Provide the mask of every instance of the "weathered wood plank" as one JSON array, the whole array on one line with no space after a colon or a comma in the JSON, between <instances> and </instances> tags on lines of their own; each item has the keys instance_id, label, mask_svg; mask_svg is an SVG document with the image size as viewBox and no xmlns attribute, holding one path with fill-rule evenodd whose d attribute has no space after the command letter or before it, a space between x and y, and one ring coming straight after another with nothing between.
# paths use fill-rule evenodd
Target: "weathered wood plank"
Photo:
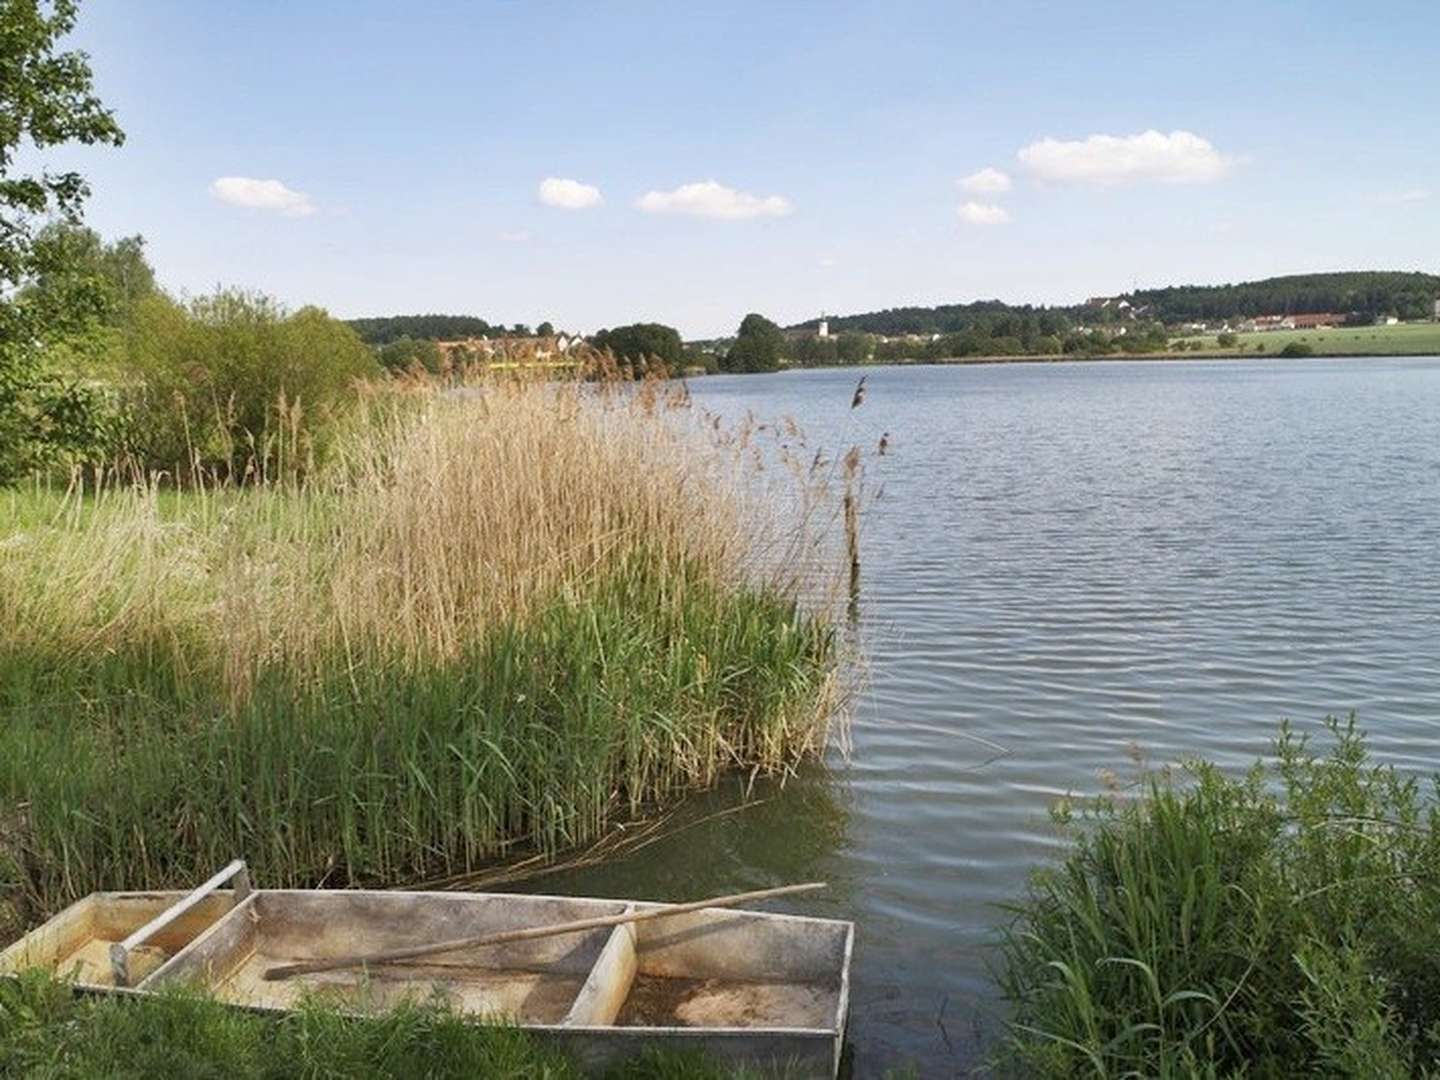
<instances>
[{"instance_id":1,"label":"weathered wood plank","mask_svg":"<svg viewBox=\"0 0 1440 1080\"><path fill-rule=\"evenodd\" d=\"M614 1023L630 991L637 970L636 937L633 924L623 924L615 927L564 1021L565 1025L609 1025Z\"/></svg>"}]
</instances>

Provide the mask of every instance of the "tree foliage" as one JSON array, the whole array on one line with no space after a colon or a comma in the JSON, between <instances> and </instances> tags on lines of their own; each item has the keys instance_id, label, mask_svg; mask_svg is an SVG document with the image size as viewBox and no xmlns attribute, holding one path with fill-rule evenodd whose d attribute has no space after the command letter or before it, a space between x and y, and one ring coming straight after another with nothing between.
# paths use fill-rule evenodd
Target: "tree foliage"
<instances>
[{"instance_id":1,"label":"tree foliage","mask_svg":"<svg viewBox=\"0 0 1440 1080\"><path fill-rule=\"evenodd\" d=\"M1424 318L1432 314L1434 301L1440 297L1440 276L1416 272L1358 271L1284 276L1251 282L1213 286L1182 286L1137 291L1128 297L1136 305L1151 305L1155 316L1169 322L1192 320L1232 319L1268 314L1355 313L1372 317L1392 313L1403 319Z\"/></svg>"},{"instance_id":2,"label":"tree foliage","mask_svg":"<svg viewBox=\"0 0 1440 1080\"><path fill-rule=\"evenodd\" d=\"M879 335L893 340L877 344L876 360L936 358L981 355L1006 355L1009 341L1018 341L1020 354L1044 354L1058 341L1066 354L1136 349L1136 329L1154 338L1150 327L1136 328L1135 323L1170 325L1183 322L1236 320L1263 314L1337 313L1357 316L1359 322L1389 313L1404 319L1428 318L1440 293L1440 276L1405 272L1367 271L1287 276L1221 286L1180 286L1138 291L1112 298L1112 303L1052 307L1009 304L996 300L928 307L903 307L829 318L832 332ZM800 347L797 363L830 363L826 345ZM791 328L810 331L819 327L816 319ZM1115 332L1125 325L1128 345ZM1104 348L1098 330L1106 331Z\"/></svg>"},{"instance_id":3,"label":"tree foliage","mask_svg":"<svg viewBox=\"0 0 1440 1080\"><path fill-rule=\"evenodd\" d=\"M77 171L16 171L17 157L22 150L40 151L70 143L120 145L124 136L114 117L94 93L88 58L81 52L59 50L59 42L76 24L77 0L0 0L0 481L83 446L91 437L92 396L84 387L44 368L45 344L82 330L103 311L103 289L78 280L69 266L76 247L65 234L44 234L47 219L77 223L89 188ZM23 288L38 279L67 277L67 288L36 292Z\"/></svg>"},{"instance_id":4,"label":"tree foliage","mask_svg":"<svg viewBox=\"0 0 1440 1080\"><path fill-rule=\"evenodd\" d=\"M438 373L442 366L441 352L434 340L402 338L380 346L376 352L380 366L390 373L401 373L419 369L432 373Z\"/></svg>"},{"instance_id":5,"label":"tree foliage","mask_svg":"<svg viewBox=\"0 0 1440 1080\"><path fill-rule=\"evenodd\" d=\"M741 322L734 342L725 356L722 368L730 372L766 372L778 369L786 344L784 333L777 324L757 313L749 313Z\"/></svg>"},{"instance_id":6,"label":"tree foliage","mask_svg":"<svg viewBox=\"0 0 1440 1080\"><path fill-rule=\"evenodd\" d=\"M625 325L599 331L589 340L597 348L610 350L619 359L637 363L647 363L656 359L669 369L673 370L680 366L685 351L679 332L672 327L654 322Z\"/></svg>"},{"instance_id":7,"label":"tree foliage","mask_svg":"<svg viewBox=\"0 0 1440 1080\"><path fill-rule=\"evenodd\" d=\"M138 235L107 242L93 229L63 221L55 221L45 226L36 237L36 246L49 248L51 253L20 295L46 314L82 308L94 314L99 324L110 328L124 325L140 300L157 292L156 277L144 253L144 238Z\"/></svg>"},{"instance_id":8,"label":"tree foliage","mask_svg":"<svg viewBox=\"0 0 1440 1080\"><path fill-rule=\"evenodd\" d=\"M889 337L908 335L956 334L974 331L990 337L1011 336L1024 339L1063 334L1072 328L1079 317L1080 308L1050 308L1027 305L1009 305L996 299L963 304L943 305L932 307L902 307L855 315L829 318L831 332L839 334L847 331L881 335ZM808 329L818 326L818 320L798 324L797 329Z\"/></svg>"},{"instance_id":9,"label":"tree foliage","mask_svg":"<svg viewBox=\"0 0 1440 1080\"><path fill-rule=\"evenodd\" d=\"M503 325L490 323L479 317L464 315L425 314L350 319L347 323L367 345L384 345L403 339L439 341L503 335L508 333Z\"/></svg>"},{"instance_id":10,"label":"tree foliage","mask_svg":"<svg viewBox=\"0 0 1440 1080\"><path fill-rule=\"evenodd\" d=\"M267 296L235 290L222 290L182 305L159 293L140 302L125 332L115 391L117 454L147 469L159 469L187 479L197 470L239 480L262 470L302 471L328 436L336 411L352 398L358 381L379 372L375 355L349 327L312 306L289 312Z\"/></svg>"}]
</instances>

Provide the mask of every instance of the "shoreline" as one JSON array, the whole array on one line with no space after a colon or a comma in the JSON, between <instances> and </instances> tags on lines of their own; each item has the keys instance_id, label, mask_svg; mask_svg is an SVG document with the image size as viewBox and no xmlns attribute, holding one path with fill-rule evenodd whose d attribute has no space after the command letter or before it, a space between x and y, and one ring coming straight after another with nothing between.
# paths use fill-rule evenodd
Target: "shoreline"
<instances>
[{"instance_id":1,"label":"shoreline","mask_svg":"<svg viewBox=\"0 0 1440 1080\"><path fill-rule=\"evenodd\" d=\"M1072 355L1031 354L914 359L887 361L870 361L854 364L827 364L804 366L782 366L774 372L736 372L716 371L705 375L773 374L783 372L814 370L835 370L886 367L992 365L1014 364L1063 364L1081 362L1180 362L1200 360L1269 360L1304 361L1328 359L1368 359L1391 358L1414 359L1440 359L1440 352L1372 352L1350 351L1338 353L1316 353L1306 356L1283 357L1278 352L1268 353L1226 351L1196 351L1183 353L1163 353Z\"/></svg>"}]
</instances>

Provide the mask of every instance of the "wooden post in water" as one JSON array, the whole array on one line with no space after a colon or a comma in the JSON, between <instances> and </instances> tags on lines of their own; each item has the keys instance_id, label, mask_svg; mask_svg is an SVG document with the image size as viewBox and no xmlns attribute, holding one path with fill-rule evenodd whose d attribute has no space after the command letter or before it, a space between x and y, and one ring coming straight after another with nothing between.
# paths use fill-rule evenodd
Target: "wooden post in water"
<instances>
[{"instance_id":1,"label":"wooden post in water","mask_svg":"<svg viewBox=\"0 0 1440 1080\"><path fill-rule=\"evenodd\" d=\"M860 565L858 534L858 516L857 501L847 479L847 488L843 501L846 537L849 560L849 581L852 602L858 602Z\"/></svg>"},{"instance_id":2,"label":"wooden post in water","mask_svg":"<svg viewBox=\"0 0 1440 1080\"><path fill-rule=\"evenodd\" d=\"M852 621L858 618L860 582L860 564L858 522L858 496L856 492L856 478L859 474L860 462L859 446L854 446L844 458L845 491L843 498L843 510L849 566L849 615ZM863 379L861 387L857 389L857 402L863 392Z\"/></svg>"}]
</instances>

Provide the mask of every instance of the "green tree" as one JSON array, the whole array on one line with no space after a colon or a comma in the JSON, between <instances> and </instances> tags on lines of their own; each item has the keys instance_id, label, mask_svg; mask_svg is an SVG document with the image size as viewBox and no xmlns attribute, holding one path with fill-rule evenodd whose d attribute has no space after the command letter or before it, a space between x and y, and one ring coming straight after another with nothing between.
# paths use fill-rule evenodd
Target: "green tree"
<instances>
[{"instance_id":1,"label":"green tree","mask_svg":"<svg viewBox=\"0 0 1440 1080\"><path fill-rule=\"evenodd\" d=\"M144 254L144 238L138 235L106 243L95 230L61 220L46 225L36 236L35 246L45 252L44 264L18 294L49 325L65 322L65 312L84 311L93 316L94 329L113 330L127 325L139 301L157 292L155 274Z\"/></svg>"},{"instance_id":2,"label":"green tree","mask_svg":"<svg viewBox=\"0 0 1440 1080\"><path fill-rule=\"evenodd\" d=\"M93 400L86 388L44 369L43 358L47 344L82 330L103 311L103 291L98 287L72 288L41 304L22 287L38 278L62 273L73 246L39 235L47 218L77 223L89 188L76 171L17 172L16 155L22 148L45 149L70 143L120 145L124 136L114 117L94 93L88 57L80 52L58 50L58 43L76 24L77 0L0 0L0 482L68 451L82 450L92 437Z\"/></svg>"},{"instance_id":3,"label":"green tree","mask_svg":"<svg viewBox=\"0 0 1440 1080\"><path fill-rule=\"evenodd\" d=\"M441 351L434 341L402 338L377 348L377 357L382 368L393 373L404 373L418 367L430 373L438 373L442 365Z\"/></svg>"},{"instance_id":4,"label":"green tree","mask_svg":"<svg viewBox=\"0 0 1440 1080\"><path fill-rule=\"evenodd\" d=\"M362 318L349 320L347 324L368 344L382 345L404 338L444 341L482 337L505 333L504 327L474 316L428 314L422 315Z\"/></svg>"},{"instance_id":5,"label":"green tree","mask_svg":"<svg viewBox=\"0 0 1440 1080\"><path fill-rule=\"evenodd\" d=\"M543 321L536 329L536 335L540 337L551 337L555 335L555 329L552 323L548 321Z\"/></svg>"},{"instance_id":6,"label":"green tree","mask_svg":"<svg viewBox=\"0 0 1440 1080\"><path fill-rule=\"evenodd\" d=\"M736 339L726 356L723 366L724 370L732 372L766 372L778 369L785 344L784 335L779 326L758 313L749 313L741 322Z\"/></svg>"},{"instance_id":7,"label":"green tree","mask_svg":"<svg viewBox=\"0 0 1440 1080\"><path fill-rule=\"evenodd\" d=\"M839 335L836 341L836 353L838 361L843 364L865 364L870 358L873 346L870 335L861 333L844 333Z\"/></svg>"},{"instance_id":8,"label":"green tree","mask_svg":"<svg viewBox=\"0 0 1440 1080\"><path fill-rule=\"evenodd\" d=\"M599 349L608 349L619 359L642 365L656 359L672 371L682 363L684 348L680 334L675 328L660 323L636 323L599 331L590 340Z\"/></svg>"},{"instance_id":9,"label":"green tree","mask_svg":"<svg viewBox=\"0 0 1440 1080\"><path fill-rule=\"evenodd\" d=\"M325 450L335 420L353 398L360 381L379 372L376 357L351 328L312 306L291 313L267 296L224 289L183 306L159 293L140 302L126 334L115 394L121 420L115 450L146 469L171 470L185 480L197 469L241 481L259 471L299 471Z\"/></svg>"}]
</instances>

